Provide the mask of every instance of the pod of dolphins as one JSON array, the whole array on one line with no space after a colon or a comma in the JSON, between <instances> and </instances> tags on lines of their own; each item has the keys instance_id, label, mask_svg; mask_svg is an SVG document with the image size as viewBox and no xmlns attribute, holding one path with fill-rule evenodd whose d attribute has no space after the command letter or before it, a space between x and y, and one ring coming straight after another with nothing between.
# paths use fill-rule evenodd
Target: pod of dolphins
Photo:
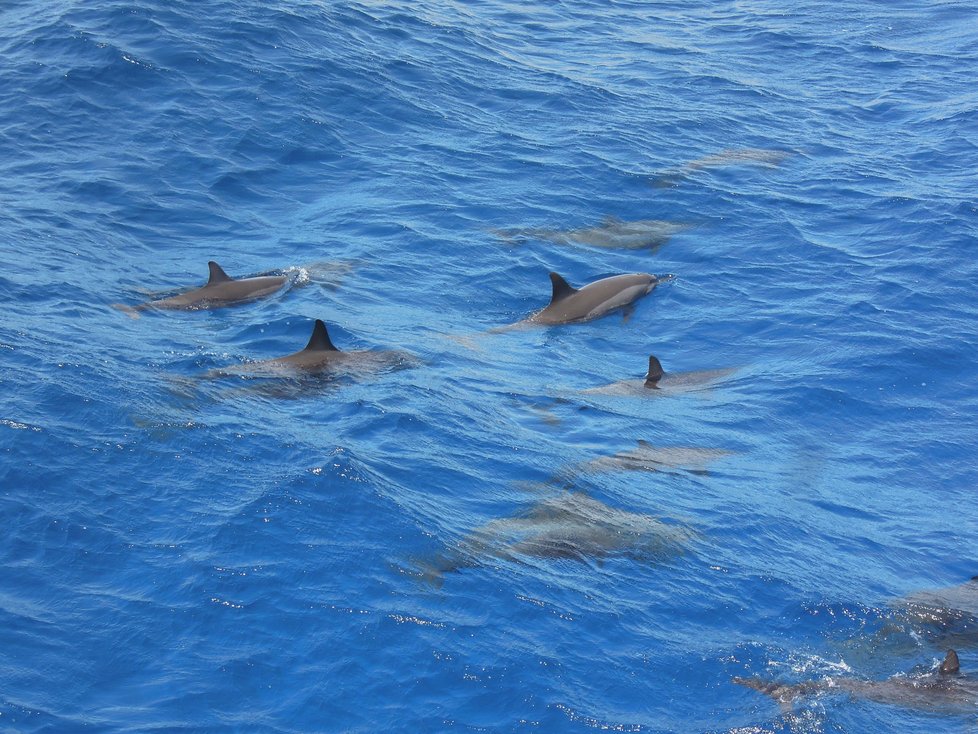
<instances>
[{"instance_id":1,"label":"pod of dolphins","mask_svg":"<svg viewBox=\"0 0 978 734\"><path fill-rule=\"evenodd\" d=\"M512 517L494 520L471 532L453 548L419 564L421 578L440 588L445 574L483 564L485 557L525 564L531 558L559 558L602 563L607 558L625 558L654 563L679 554L696 533L691 529L647 515L611 507L581 492L568 489L557 496L542 500ZM949 648L941 662L928 671L902 674L881 681L838 677L792 683L756 677L734 677L733 682L771 697L788 713L797 700L824 694L841 694L880 703L943 713L973 713L978 711L978 679L961 674L957 651ZM619 274L574 288L558 273L550 272L551 298L547 306L521 321L492 331L532 325L551 326L590 321L620 310L627 314L634 303L676 276L644 273ZM213 374L257 377L362 375L417 361L409 353L387 350L340 350L333 344L324 321L316 319L309 341L303 349L283 356L221 368ZM895 604L893 618L916 638L940 644L978 645L978 576L960 586L915 594ZM569 245L627 249L656 248L690 225L657 220L623 221L608 217L602 225L570 230L535 228L496 230L495 234L512 245L534 239ZM284 273L233 278L212 260L206 285L133 306L113 304L134 318L146 310L204 310L240 304L279 293L291 280ZM733 453L720 449L685 447L658 447L639 439L636 447L579 464L570 475L620 470L665 472L676 469L704 475L709 464ZM732 374L732 368L675 373L666 372L657 357L651 354L645 378L625 380L580 391L584 394L645 397L697 389ZM728 150L687 163L651 182L657 186L673 186L697 171L724 165L778 166L790 153L774 150Z\"/></svg>"}]
</instances>

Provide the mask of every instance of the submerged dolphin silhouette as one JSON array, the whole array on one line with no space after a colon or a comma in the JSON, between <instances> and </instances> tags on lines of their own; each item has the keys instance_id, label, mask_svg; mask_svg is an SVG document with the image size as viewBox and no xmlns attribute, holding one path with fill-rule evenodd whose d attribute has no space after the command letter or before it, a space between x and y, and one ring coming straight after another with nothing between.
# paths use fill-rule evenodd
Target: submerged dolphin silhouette
<instances>
[{"instance_id":1,"label":"submerged dolphin silhouette","mask_svg":"<svg viewBox=\"0 0 978 734\"><path fill-rule=\"evenodd\" d=\"M708 466L713 462L736 453L723 449L669 446L656 446L644 440L638 440L636 448L618 452L611 456L605 456L583 463L577 467L576 472L593 473L612 471L636 471L663 472L675 469L685 470L693 474L706 474Z\"/></svg>"},{"instance_id":2,"label":"submerged dolphin silhouette","mask_svg":"<svg viewBox=\"0 0 978 734\"><path fill-rule=\"evenodd\" d=\"M797 698L825 692L839 692L883 704L949 713L970 713L978 711L978 679L960 674L958 655L954 649L948 651L944 660L937 669L921 675L898 675L882 681L862 680L850 678L827 678L821 681L808 681L797 684L786 684L754 677L750 678L735 677L732 682L766 694L779 703L783 709L789 709Z\"/></svg>"},{"instance_id":3,"label":"submerged dolphin silhouette","mask_svg":"<svg viewBox=\"0 0 978 734\"><path fill-rule=\"evenodd\" d=\"M269 295L279 290L290 279L284 275L271 275L237 279L231 278L215 261L208 261L209 279L204 286L169 297L151 301L133 307L115 303L115 307L135 316L138 311L149 309L169 309L192 310L216 308L243 302Z\"/></svg>"},{"instance_id":4,"label":"submerged dolphin silhouette","mask_svg":"<svg viewBox=\"0 0 978 734\"><path fill-rule=\"evenodd\" d=\"M689 228L690 224L660 220L623 221L613 217L606 217L602 224L597 226L566 230L543 228L519 228L496 230L495 234L508 242L520 243L530 239L545 240L558 244L627 249L650 248L654 249L664 244L675 234Z\"/></svg>"},{"instance_id":5,"label":"submerged dolphin silhouette","mask_svg":"<svg viewBox=\"0 0 978 734\"><path fill-rule=\"evenodd\" d=\"M776 167L793 154L787 151L770 149L748 148L744 149L728 149L688 162L677 168L666 172L652 182L657 187L674 186L691 174L699 170L736 165L752 165L770 168Z\"/></svg>"},{"instance_id":6,"label":"submerged dolphin silhouette","mask_svg":"<svg viewBox=\"0 0 978 734\"><path fill-rule=\"evenodd\" d=\"M978 577L974 577L965 583L945 588L918 591L893 603L896 621L907 625L915 636L926 636L930 641L969 647L978 644Z\"/></svg>"},{"instance_id":7,"label":"submerged dolphin silhouette","mask_svg":"<svg viewBox=\"0 0 978 734\"><path fill-rule=\"evenodd\" d=\"M660 283L675 279L672 275L659 276L643 273L617 275L594 281L578 289L571 287L564 278L555 272L551 272L552 297L548 306L524 320L532 324L553 325L587 321L599 318L617 309L625 308L652 291Z\"/></svg>"},{"instance_id":8,"label":"submerged dolphin silhouette","mask_svg":"<svg viewBox=\"0 0 978 734\"><path fill-rule=\"evenodd\" d=\"M916 617L941 624L947 624L965 620L978 622L978 575L962 584L939 589L919 591L904 598L898 603Z\"/></svg>"},{"instance_id":9,"label":"submerged dolphin silhouette","mask_svg":"<svg viewBox=\"0 0 978 734\"><path fill-rule=\"evenodd\" d=\"M297 352L285 356L237 365L215 371L219 375L242 375L271 377L334 373L353 374L374 372L410 363L415 358L404 352L385 350L362 350L340 351L331 341L325 323L316 319L311 337L305 348Z\"/></svg>"},{"instance_id":10,"label":"submerged dolphin silhouette","mask_svg":"<svg viewBox=\"0 0 978 734\"><path fill-rule=\"evenodd\" d=\"M650 515L631 512L611 507L580 492L566 492L559 496L538 503L524 513L508 518L494 520L475 530L450 551L436 556L433 561L420 564L426 580L439 585L444 574L483 564L486 557L521 563L528 557L602 561L610 557L622 557L649 562L660 561L681 553L688 541L695 537L694 532L684 526L669 524Z\"/></svg>"},{"instance_id":11,"label":"submerged dolphin silhouette","mask_svg":"<svg viewBox=\"0 0 978 734\"><path fill-rule=\"evenodd\" d=\"M587 394L619 395L640 396L653 396L665 392L691 390L724 377L736 371L732 368L674 373L665 373L657 356L650 355L648 371L644 379L626 380L581 391Z\"/></svg>"}]
</instances>

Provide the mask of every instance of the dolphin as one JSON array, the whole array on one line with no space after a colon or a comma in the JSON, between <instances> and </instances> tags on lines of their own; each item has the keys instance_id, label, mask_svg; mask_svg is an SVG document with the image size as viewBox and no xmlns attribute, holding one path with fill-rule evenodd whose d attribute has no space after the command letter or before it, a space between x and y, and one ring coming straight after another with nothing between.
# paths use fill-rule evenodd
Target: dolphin
<instances>
[{"instance_id":1,"label":"dolphin","mask_svg":"<svg viewBox=\"0 0 978 734\"><path fill-rule=\"evenodd\" d=\"M943 625L952 624L959 621L978 623L978 575L961 584L940 589L920 591L903 598L899 604L915 617Z\"/></svg>"},{"instance_id":2,"label":"dolphin","mask_svg":"<svg viewBox=\"0 0 978 734\"><path fill-rule=\"evenodd\" d=\"M709 464L725 457L733 455L732 450L692 447L656 446L644 440L638 440L636 448L619 452L611 456L600 457L578 466L576 472L593 473L624 470L629 471L664 472L673 469L681 469L694 474L706 474Z\"/></svg>"},{"instance_id":3,"label":"dolphin","mask_svg":"<svg viewBox=\"0 0 978 734\"><path fill-rule=\"evenodd\" d=\"M658 276L645 273L624 274L609 277L592 282L578 289L572 288L564 278L555 272L549 274L552 284L552 297L548 306L527 318L524 323L551 325L588 321L599 318L617 309L625 308L652 291L660 283L675 279L673 275Z\"/></svg>"},{"instance_id":4,"label":"dolphin","mask_svg":"<svg viewBox=\"0 0 978 734\"><path fill-rule=\"evenodd\" d=\"M612 507L579 492L565 492L560 495L537 503L524 512L512 517L494 520L475 530L452 549L436 556L434 560L421 564L423 576L439 586L444 574L483 564L486 557L523 564L527 558L568 559L584 562L590 559L600 562L610 557L622 557L645 562L658 562L682 553L686 545L696 534L685 526L667 523L650 515L632 512Z\"/></svg>"},{"instance_id":5,"label":"dolphin","mask_svg":"<svg viewBox=\"0 0 978 734\"><path fill-rule=\"evenodd\" d=\"M655 186L660 187L674 186L694 172L701 170L736 165L752 165L770 168L776 167L793 154L787 151L755 148L727 149L689 162L671 171L665 173L653 182Z\"/></svg>"},{"instance_id":6,"label":"dolphin","mask_svg":"<svg viewBox=\"0 0 978 734\"><path fill-rule=\"evenodd\" d=\"M397 351L363 350L340 351L331 341L325 323L316 319L312 334L305 348L297 352L285 356L242 364L217 370L213 374L224 376L228 375L270 377L319 375L330 374L363 374L410 364L415 359L406 353Z\"/></svg>"},{"instance_id":7,"label":"dolphin","mask_svg":"<svg viewBox=\"0 0 978 734\"><path fill-rule=\"evenodd\" d=\"M635 249L648 248L655 249L666 243L672 236L690 227L690 224L660 220L623 221L614 217L606 217L602 224L597 226L566 230L542 228L520 228L495 230L495 234L509 243L521 243L527 240L545 240L564 245L587 246L616 249Z\"/></svg>"},{"instance_id":8,"label":"dolphin","mask_svg":"<svg viewBox=\"0 0 978 734\"><path fill-rule=\"evenodd\" d=\"M269 275L236 279L229 277L217 262L209 261L209 280L204 286L169 297L151 301L132 307L115 303L115 307L137 317L139 311L149 309L194 310L217 308L260 298L274 293L283 287L289 279L286 275Z\"/></svg>"},{"instance_id":9,"label":"dolphin","mask_svg":"<svg viewBox=\"0 0 978 734\"><path fill-rule=\"evenodd\" d=\"M785 709L789 709L797 698L825 692L839 692L854 697L889 705L947 713L978 713L978 679L961 674L958 656L955 650L951 649L947 653L942 663L934 670L921 674L898 675L882 681L864 680L849 678L829 678L819 681L808 681L797 684L786 684L754 677L750 678L736 677L732 682L769 695Z\"/></svg>"},{"instance_id":10,"label":"dolphin","mask_svg":"<svg viewBox=\"0 0 978 734\"><path fill-rule=\"evenodd\" d=\"M914 635L926 636L932 642L940 642L947 644L974 646L978 641L978 575L961 584L945 588L919 591L899 600L892 605L895 611L895 620L906 625Z\"/></svg>"},{"instance_id":11,"label":"dolphin","mask_svg":"<svg viewBox=\"0 0 978 734\"><path fill-rule=\"evenodd\" d=\"M737 371L733 368L672 373L666 373L657 357L650 355L647 374L643 379L625 380L598 387L582 390L586 394L616 395L629 396L654 396L669 392L678 392L692 390L727 376Z\"/></svg>"}]
</instances>

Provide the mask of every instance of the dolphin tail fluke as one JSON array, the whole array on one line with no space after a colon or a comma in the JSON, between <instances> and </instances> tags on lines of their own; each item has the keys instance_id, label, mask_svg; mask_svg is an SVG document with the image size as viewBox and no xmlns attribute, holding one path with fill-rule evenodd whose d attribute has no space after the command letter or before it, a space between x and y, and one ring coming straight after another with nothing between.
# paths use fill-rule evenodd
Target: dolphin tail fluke
<instances>
[{"instance_id":1,"label":"dolphin tail fluke","mask_svg":"<svg viewBox=\"0 0 978 734\"><path fill-rule=\"evenodd\" d=\"M521 229L489 229L488 231L499 239L504 245L515 246L520 245L525 243L527 238Z\"/></svg>"},{"instance_id":2,"label":"dolphin tail fluke","mask_svg":"<svg viewBox=\"0 0 978 734\"><path fill-rule=\"evenodd\" d=\"M557 477L553 477L545 481L526 480L514 482L513 487L519 491L532 496L545 497L552 495L556 489L570 488L565 483L558 481Z\"/></svg>"},{"instance_id":3,"label":"dolphin tail fluke","mask_svg":"<svg viewBox=\"0 0 978 734\"><path fill-rule=\"evenodd\" d=\"M479 343L478 338L482 335L478 334L460 335L442 334L441 337L457 344L469 350L480 353L485 351L485 347Z\"/></svg>"},{"instance_id":4,"label":"dolphin tail fluke","mask_svg":"<svg viewBox=\"0 0 978 734\"><path fill-rule=\"evenodd\" d=\"M772 698L785 712L790 710L795 700L802 696L814 694L821 689L818 683L812 681L796 684L785 684L756 677L747 678L743 677L733 677L732 682L762 693Z\"/></svg>"},{"instance_id":5,"label":"dolphin tail fluke","mask_svg":"<svg viewBox=\"0 0 978 734\"><path fill-rule=\"evenodd\" d=\"M424 586L437 590L441 589L444 583L444 571L437 566L430 558L424 559L414 557L407 559L405 563L392 562L390 566L392 570L405 576Z\"/></svg>"},{"instance_id":6,"label":"dolphin tail fluke","mask_svg":"<svg viewBox=\"0 0 978 734\"><path fill-rule=\"evenodd\" d=\"M772 695L776 685L772 682L756 677L747 678L745 677L733 677L732 682L737 685L740 685L767 695Z\"/></svg>"},{"instance_id":7,"label":"dolphin tail fluke","mask_svg":"<svg viewBox=\"0 0 978 734\"><path fill-rule=\"evenodd\" d=\"M427 568L422 570L421 577L424 582L432 588L436 590L442 590L444 583L444 572L436 568Z\"/></svg>"},{"instance_id":8,"label":"dolphin tail fluke","mask_svg":"<svg viewBox=\"0 0 978 734\"><path fill-rule=\"evenodd\" d=\"M436 590L440 590L444 584L446 574L458 569L459 565L453 562L451 558L441 552L432 558L424 559L415 559L413 564L417 572L417 577L427 585Z\"/></svg>"},{"instance_id":9,"label":"dolphin tail fluke","mask_svg":"<svg viewBox=\"0 0 978 734\"><path fill-rule=\"evenodd\" d=\"M132 319L140 319L139 308L120 303L113 303L111 307L124 313Z\"/></svg>"},{"instance_id":10,"label":"dolphin tail fluke","mask_svg":"<svg viewBox=\"0 0 978 734\"><path fill-rule=\"evenodd\" d=\"M416 561L409 573L419 581L429 588L436 590L441 590L444 584L444 572L435 564L423 561Z\"/></svg>"},{"instance_id":11,"label":"dolphin tail fluke","mask_svg":"<svg viewBox=\"0 0 978 734\"><path fill-rule=\"evenodd\" d=\"M484 332L484 334L497 334L514 331L522 330L533 324L529 319L508 324L491 328Z\"/></svg>"},{"instance_id":12,"label":"dolphin tail fluke","mask_svg":"<svg viewBox=\"0 0 978 734\"><path fill-rule=\"evenodd\" d=\"M683 179L683 175L674 171L675 172L667 172L657 176L650 181L652 188L673 188L678 186Z\"/></svg>"}]
</instances>

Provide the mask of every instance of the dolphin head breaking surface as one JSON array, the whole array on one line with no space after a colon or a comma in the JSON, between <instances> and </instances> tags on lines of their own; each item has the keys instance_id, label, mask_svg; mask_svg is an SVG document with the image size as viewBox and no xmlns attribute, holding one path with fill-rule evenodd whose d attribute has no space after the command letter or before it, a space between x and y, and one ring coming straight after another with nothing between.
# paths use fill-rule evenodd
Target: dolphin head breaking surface
<instances>
[{"instance_id":1,"label":"dolphin head breaking surface","mask_svg":"<svg viewBox=\"0 0 978 734\"><path fill-rule=\"evenodd\" d=\"M734 677L733 682L763 693L771 697L784 708L789 708L798 698L826 692L838 692L882 704L947 713L978 713L978 680L961 674L958 656L955 650L951 649L937 668L927 673L916 675L897 675L882 681L864 680L842 677L791 684L757 678Z\"/></svg>"},{"instance_id":2,"label":"dolphin head breaking surface","mask_svg":"<svg viewBox=\"0 0 978 734\"><path fill-rule=\"evenodd\" d=\"M154 309L175 310L195 310L216 308L244 302L270 295L282 288L290 279L285 275L268 275L236 279L232 278L214 261L208 261L209 279L204 286L165 298L149 301L134 307L119 305L115 306L133 315L140 310Z\"/></svg>"},{"instance_id":3,"label":"dolphin head breaking surface","mask_svg":"<svg viewBox=\"0 0 978 734\"><path fill-rule=\"evenodd\" d=\"M625 274L613 276L592 282L578 289L572 287L559 273L551 272L552 294L551 300L547 307L529 317L526 321L538 324L551 325L587 321L601 317L617 309L625 308L640 298L652 292L659 283L672 280L674 276L658 276L645 273Z\"/></svg>"}]
</instances>

